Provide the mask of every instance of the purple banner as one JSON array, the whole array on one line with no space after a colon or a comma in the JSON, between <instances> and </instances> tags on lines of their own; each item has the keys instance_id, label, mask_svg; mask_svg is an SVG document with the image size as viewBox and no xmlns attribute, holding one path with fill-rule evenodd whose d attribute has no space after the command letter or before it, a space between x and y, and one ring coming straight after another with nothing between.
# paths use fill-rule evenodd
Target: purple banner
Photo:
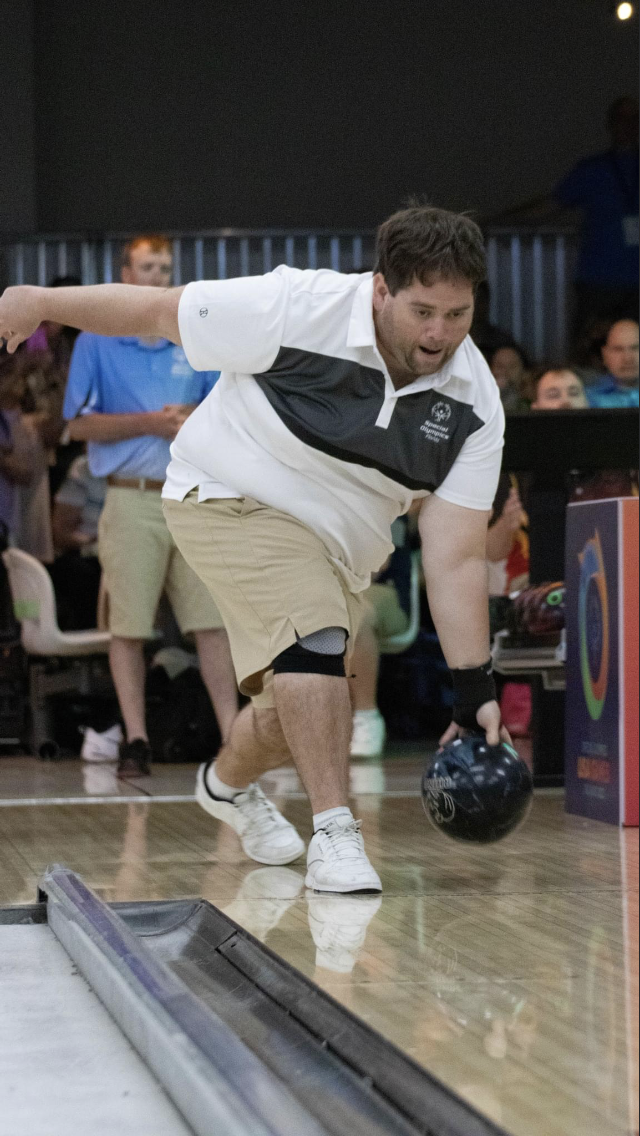
<instances>
[{"instance_id":1,"label":"purple banner","mask_svg":"<svg viewBox=\"0 0 640 1136\"><path fill-rule=\"evenodd\" d=\"M566 811L617 825L620 821L620 702L619 649L619 504L617 500L573 505L568 508L566 577L567 589L567 634L568 638L566 724Z\"/></svg>"}]
</instances>

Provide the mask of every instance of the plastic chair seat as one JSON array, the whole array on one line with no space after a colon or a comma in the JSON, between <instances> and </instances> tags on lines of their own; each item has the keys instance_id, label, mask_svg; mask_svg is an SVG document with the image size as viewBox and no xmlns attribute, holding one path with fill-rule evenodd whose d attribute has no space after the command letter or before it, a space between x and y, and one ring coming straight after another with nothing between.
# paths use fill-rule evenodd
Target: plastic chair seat
<instances>
[{"instance_id":1,"label":"plastic chair seat","mask_svg":"<svg viewBox=\"0 0 640 1136\"><path fill-rule=\"evenodd\" d=\"M51 578L45 567L35 558L17 549L10 549L2 555L7 569L17 619L21 622L23 648L29 656L81 657L108 653L111 637L108 632L93 630L70 632L62 632L58 625L55 594Z\"/></svg>"}]
</instances>

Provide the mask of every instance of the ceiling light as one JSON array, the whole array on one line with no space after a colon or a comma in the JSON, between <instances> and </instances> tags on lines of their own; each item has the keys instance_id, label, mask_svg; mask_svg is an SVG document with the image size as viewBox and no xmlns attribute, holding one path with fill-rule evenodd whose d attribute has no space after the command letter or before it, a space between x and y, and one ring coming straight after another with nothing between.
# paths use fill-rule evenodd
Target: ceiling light
<instances>
[{"instance_id":1,"label":"ceiling light","mask_svg":"<svg viewBox=\"0 0 640 1136\"><path fill-rule=\"evenodd\" d=\"M622 2L617 5L616 10L616 15L621 21L625 21L631 18L634 14L634 5L629 2Z\"/></svg>"}]
</instances>

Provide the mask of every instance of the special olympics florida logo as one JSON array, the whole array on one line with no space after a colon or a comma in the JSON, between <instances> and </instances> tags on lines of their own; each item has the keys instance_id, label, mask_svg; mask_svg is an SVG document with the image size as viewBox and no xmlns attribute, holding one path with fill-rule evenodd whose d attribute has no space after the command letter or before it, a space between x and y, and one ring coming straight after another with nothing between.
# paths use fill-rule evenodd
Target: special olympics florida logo
<instances>
[{"instance_id":1,"label":"special olympics florida logo","mask_svg":"<svg viewBox=\"0 0 640 1136\"><path fill-rule=\"evenodd\" d=\"M610 618L606 571L599 531L589 540L579 558L581 566L579 597L579 622L581 671L586 702L592 720L596 722L601 719L606 701L609 677L610 637Z\"/></svg>"},{"instance_id":2,"label":"special olympics florida logo","mask_svg":"<svg viewBox=\"0 0 640 1136\"><path fill-rule=\"evenodd\" d=\"M444 423L450 421L452 414L452 410L451 406L444 402L437 402L432 409L432 418L439 423Z\"/></svg>"}]
</instances>

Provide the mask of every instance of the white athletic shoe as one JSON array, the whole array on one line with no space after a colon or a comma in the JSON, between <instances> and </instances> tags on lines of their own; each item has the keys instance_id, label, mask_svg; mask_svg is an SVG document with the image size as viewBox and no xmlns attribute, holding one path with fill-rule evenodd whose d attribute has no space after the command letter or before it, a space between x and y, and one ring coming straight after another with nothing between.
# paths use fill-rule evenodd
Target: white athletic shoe
<instances>
[{"instance_id":1,"label":"white athletic shoe","mask_svg":"<svg viewBox=\"0 0 640 1136\"><path fill-rule=\"evenodd\" d=\"M245 877L234 901L224 909L225 914L260 940L264 942L268 934L276 927L287 912L300 896L304 885L304 878L300 873L286 867L262 867L252 871Z\"/></svg>"},{"instance_id":2,"label":"white athletic shoe","mask_svg":"<svg viewBox=\"0 0 640 1136\"><path fill-rule=\"evenodd\" d=\"M336 973L349 974L353 971L359 954L364 945L369 924L381 907L382 897L378 895L349 896L345 895L308 895L308 914L310 930L317 949L315 965Z\"/></svg>"},{"instance_id":3,"label":"white athletic shoe","mask_svg":"<svg viewBox=\"0 0 640 1136\"><path fill-rule=\"evenodd\" d=\"M353 821L346 825L342 825L333 819L315 833L309 845L306 886L314 891L345 894L363 892L382 892L381 881L367 857L361 832L361 822Z\"/></svg>"},{"instance_id":4,"label":"white athletic shoe","mask_svg":"<svg viewBox=\"0 0 640 1136\"><path fill-rule=\"evenodd\" d=\"M209 815L230 825L239 835L245 855L259 863L274 866L287 865L301 857L305 849L304 843L295 829L266 797L257 784L251 785L231 802L214 797L208 788L206 781L207 763L198 770L196 789L196 800Z\"/></svg>"},{"instance_id":5,"label":"white athletic shoe","mask_svg":"<svg viewBox=\"0 0 640 1136\"><path fill-rule=\"evenodd\" d=\"M379 711L356 712L353 717L353 730L350 753L353 757L376 758L381 757L386 741L386 726L384 718Z\"/></svg>"}]
</instances>

